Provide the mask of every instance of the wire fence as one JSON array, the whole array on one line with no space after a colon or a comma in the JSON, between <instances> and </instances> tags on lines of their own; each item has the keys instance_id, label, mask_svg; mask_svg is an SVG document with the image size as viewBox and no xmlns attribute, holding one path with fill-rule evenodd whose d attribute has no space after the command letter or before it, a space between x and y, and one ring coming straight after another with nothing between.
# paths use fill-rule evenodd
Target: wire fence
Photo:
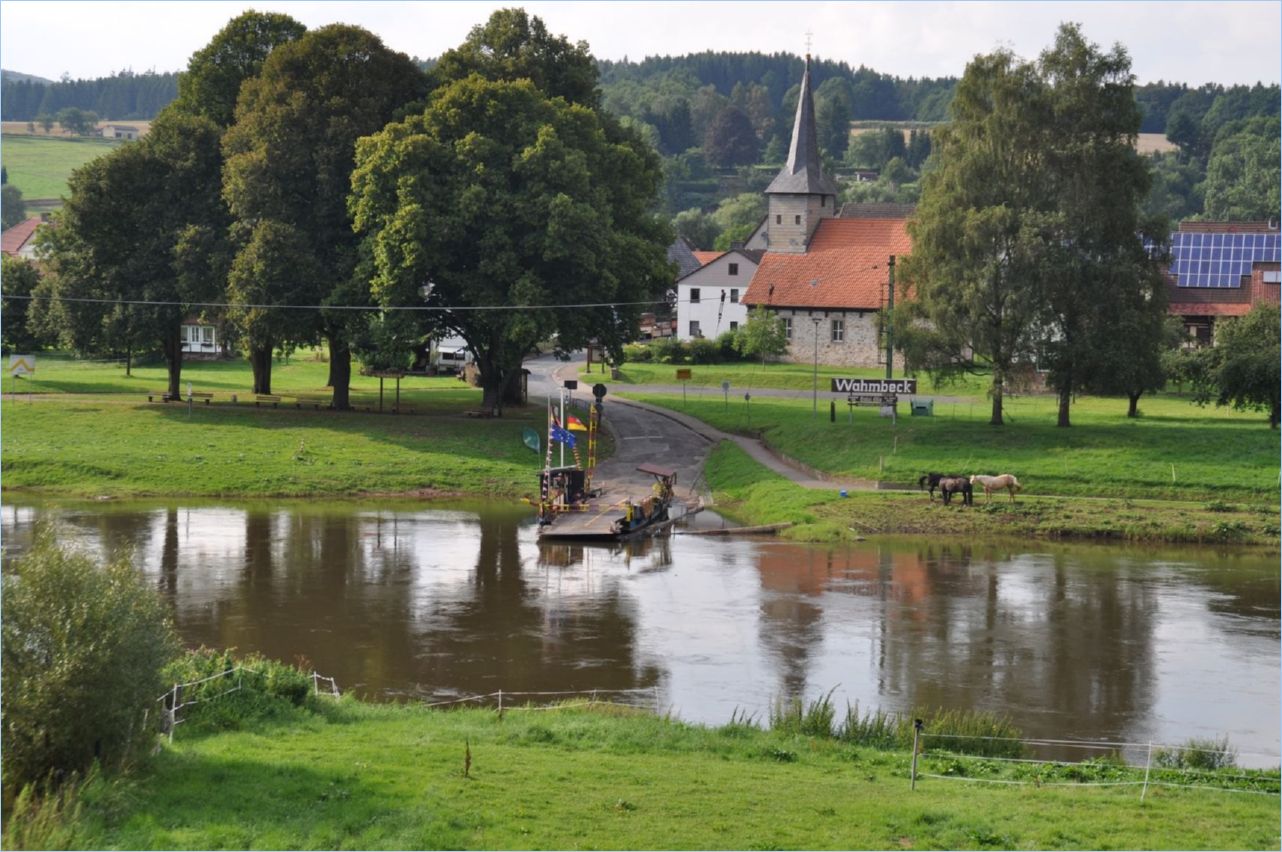
<instances>
[{"instance_id":1,"label":"wire fence","mask_svg":"<svg viewBox=\"0 0 1282 852\"><path fill-rule=\"evenodd\" d=\"M918 720L915 725L910 787L915 790L919 779L976 784L1047 788L1139 787L1142 802L1151 788L1172 788L1282 797L1282 781L1277 770L1237 770L1236 761L1240 755L1277 763L1281 757L1273 752L1243 751L1225 745L1213 748L1205 745L1146 742L1007 737L927 732ZM1058 751L1079 750L1091 755L1083 761L966 753L965 744L977 741L1014 746L1026 753L1049 747ZM919 758L926 762L919 770Z\"/></svg>"},{"instance_id":2,"label":"wire fence","mask_svg":"<svg viewBox=\"0 0 1282 852\"><path fill-rule=\"evenodd\" d=\"M184 709L200 704L208 704L243 689L245 674L266 679L266 673L243 665L237 665L229 669L189 682L175 683L172 688L155 700L161 705L160 716L161 733L166 734L172 744L176 727L186 721L181 714ZM336 680L313 671L311 675L313 694L339 698L340 694ZM219 680L226 680L230 685L212 694L200 688ZM323 681L330 686L322 693L321 687Z\"/></svg>"}]
</instances>

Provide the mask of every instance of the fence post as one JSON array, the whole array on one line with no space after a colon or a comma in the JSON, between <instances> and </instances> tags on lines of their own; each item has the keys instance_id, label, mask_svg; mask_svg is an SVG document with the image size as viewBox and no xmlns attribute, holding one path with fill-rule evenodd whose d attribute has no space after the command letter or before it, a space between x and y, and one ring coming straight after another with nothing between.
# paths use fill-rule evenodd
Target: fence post
<instances>
[{"instance_id":1,"label":"fence post","mask_svg":"<svg viewBox=\"0 0 1282 852\"><path fill-rule=\"evenodd\" d=\"M914 719L914 730L913 751L911 767L911 780L910 789L915 791L915 786L917 774L917 767L919 743L919 738L923 725L922 719Z\"/></svg>"},{"instance_id":2,"label":"fence post","mask_svg":"<svg viewBox=\"0 0 1282 852\"><path fill-rule=\"evenodd\" d=\"M177 715L179 692L179 685L175 683L172 690L171 707L169 714L169 744L173 744L174 732L177 722Z\"/></svg>"},{"instance_id":3,"label":"fence post","mask_svg":"<svg viewBox=\"0 0 1282 852\"><path fill-rule=\"evenodd\" d=\"M318 696L319 695L318 678L318 673L314 670L312 675L313 681L314 694Z\"/></svg>"},{"instance_id":4,"label":"fence post","mask_svg":"<svg viewBox=\"0 0 1282 852\"><path fill-rule=\"evenodd\" d=\"M1141 797L1141 802L1143 802L1145 798L1150 775L1152 751L1152 744L1150 740L1148 744L1148 749L1145 774Z\"/></svg>"},{"instance_id":5,"label":"fence post","mask_svg":"<svg viewBox=\"0 0 1282 852\"><path fill-rule=\"evenodd\" d=\"M498 698L498 716L501 721L503 712L503 694L501 689L499 689L497 694Z\"/></svg>"}]
</instances>

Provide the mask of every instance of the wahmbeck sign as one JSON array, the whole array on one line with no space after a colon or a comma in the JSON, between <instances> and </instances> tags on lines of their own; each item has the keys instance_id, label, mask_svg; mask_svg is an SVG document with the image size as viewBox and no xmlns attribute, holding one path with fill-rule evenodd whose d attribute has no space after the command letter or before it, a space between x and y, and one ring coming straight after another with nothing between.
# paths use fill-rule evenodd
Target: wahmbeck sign
<instances>
[{"instance_id":1,"label":"wahmbeck sign","mask_svg":"<svg viewBox=\"0 0 1282 852\"><path fill-rule=\"evenodd\" d=\"M835 393L880 394L916 394L916 379L874 379L852 378L831 378L831 391Z\"/></svg>"}]
</instances>

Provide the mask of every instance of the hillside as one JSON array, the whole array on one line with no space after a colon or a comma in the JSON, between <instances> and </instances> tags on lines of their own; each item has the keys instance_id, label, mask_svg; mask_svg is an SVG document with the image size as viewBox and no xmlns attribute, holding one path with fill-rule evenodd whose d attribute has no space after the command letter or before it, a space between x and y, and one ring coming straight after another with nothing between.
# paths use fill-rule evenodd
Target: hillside
<instances>
[{"instance_id":1,"label":"hillside","mask_svg":"<svg viewBox=\"0 0 1282 852\"><path fill-rule=\"evenodd\" d=\"M51 85L54 81L45 78L6 69L0 69L0 82L26 82L47 85Z\"/></svg>"}]
</instances>

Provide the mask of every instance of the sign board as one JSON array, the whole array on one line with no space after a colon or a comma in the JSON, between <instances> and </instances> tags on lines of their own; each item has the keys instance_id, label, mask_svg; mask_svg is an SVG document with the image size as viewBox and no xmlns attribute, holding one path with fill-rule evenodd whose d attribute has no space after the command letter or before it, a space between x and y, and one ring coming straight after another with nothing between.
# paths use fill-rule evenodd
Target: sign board
<instances>
[{"instance_id":1,"label":"sign board","mask_svg":"<svg viewBox=\"0 0 1282 852\"><path fill-rule=\"evenodd\" d=\"M676 369L676 380L685 381L692 379L692 370L688 368Z\"/></svg>"},{"instance_id":2,"label":"sign board","mask_svg":"<svg viewBox=\"0 0 1282 852\"><path fill-rule=\"evenodd\" d=\"M563 381L563 385L565 389L572 391L578 389L578 381L574 379L568 379Z\"/></svg>"},{"instance_id":3,"label":"sign board","mask_svg":"<svg viewBox=\"0 0 1282 852\"><path fill-rule=\"evenodd\" d=\"M724 392L728 392L731 386L731 382L728 380L722 380L721 386Z\"/></svg>"},{"instance_id":4,"label":"sign board","mask_svg":"<svg viewBox=\"0 0 1282 852\"><path fill-rule=\"evenodd\" d=\"M917 384L916 379L906 378L900 379L831 378L831 392L836 393L873 394L917 394Z\"/></svg>"},{"instance_id":5,"label":"sign board","mask_svg":"<svg viewBox=\"0 0 1282 852\"><path fill-rule=\"evenodd\" d=\"M9 375L16 377L27 374L34 374L36 365L36 358L34 355L12 354L9 361L8 370Z\"/></svg>"}]
</instances>

